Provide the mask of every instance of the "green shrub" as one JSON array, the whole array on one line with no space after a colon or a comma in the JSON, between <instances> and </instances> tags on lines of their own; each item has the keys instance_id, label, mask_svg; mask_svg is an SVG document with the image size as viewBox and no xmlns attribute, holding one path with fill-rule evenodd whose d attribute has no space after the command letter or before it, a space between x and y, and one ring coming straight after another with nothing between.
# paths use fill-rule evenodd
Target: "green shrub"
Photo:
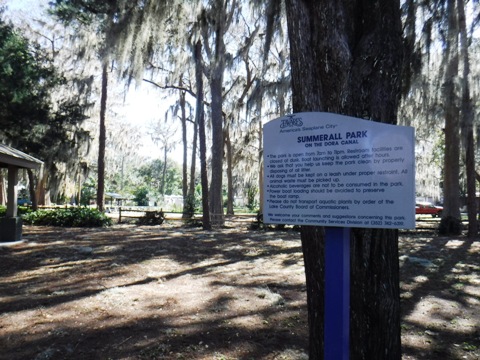
<instances>
[{"instance_id":1,"label":"green shrub","mask_svg":"<svg viewBox=\"0 0 480 360\"><path fill-rule=\"evenodd\" d=\"M84 185L81 190L81 194L80 205L84 206L88 206L91 202L93 200L96 198L96 187L93 185L89 183Z\"/></svg>"},{"instance_id":2,"label":"green shrub","mask_svg":"<svg viewBox=\"0 0 480 360\"><path fill-rule=\"evenodd\" d=\"M22 215L30 213L32 211L31 207L23 206L18 206L17 211L18 215ZM0 206L0 217L2 217L6 216L6 207L1 205Z\"/></svg>"},{"instance_id":3,"label":"green shrub","mask_svg":"<svg viewBox=\"0 0 480 360\"><path fill-rule=\"evenodd\" d=\"M191 195L187 195L186 200L185 198L184 216L190 218L194 216L195 212L197 212L201 204L200 205L200 200L194 195L189 194Z\"/></svg>"},{"instance_id":4,"label":"green shrub","mask_svg":"<svg viewBox=\"0 0 480 360\"><path fill-rule=\"evenodd\" d=\"M67 227L99 227L110 226L112 223L111 219L101 212L96 209L92 209L85 207L77 207L73 208L65 208L49 210L40 210L27 214L23 216L24 223L34 225L56 226Z\"/></svg>"},{"instance_id":5,"label":"green shrub","mask_svg":"<svg viewBox=\"0 0 480 360\"><path fill-rule=\"evenodd\" d=\"M149 205L148 196L148 189L145 187L140 187L133 192L134 198L134 200L138 206L147 206Z\"/></svg>"},{"instance_id":6,"label":"green shrub","mask_svg":"<svg viewBox=\"0 0 480 360\"><path fill-rule=\"evenodd\" d=\"M247 207L250 211L254 211L257 207L258 209L258 204L256 198L256 196L258 192L258 188L255 186L249 186L247 189Z\"/></svg>"},{"instance_id":7,"label":"green shrub","mask_svg":"<svg viewBox=\"0 0 480 360\"><path fill-rule=\"evenodd\" d=\"M25 215L30 213L33 212L32 208L28 206L18 206L18 212L17 210L18 215Z\"/></svg>"}]
</instances>

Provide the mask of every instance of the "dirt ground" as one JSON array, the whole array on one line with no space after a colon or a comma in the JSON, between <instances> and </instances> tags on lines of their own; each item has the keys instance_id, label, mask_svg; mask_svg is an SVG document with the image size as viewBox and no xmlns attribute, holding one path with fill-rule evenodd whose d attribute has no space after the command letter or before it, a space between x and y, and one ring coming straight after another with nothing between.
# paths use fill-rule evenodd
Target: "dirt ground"
<instances>
[{"instance_id":1,"label":"dirt ground","mask_svg":"<svg viewBox=\"0 0 480 360\"><path fill-rule=\"evenodd\" d=\"M24 243L0 247L0 359L33 359L213 359L292 360L307 359L307 320L303 265L299 234L293 231L250 231L247 223L229 223L226 228L204 233L200 228L183 227L180 223L171 222L158 226L117 225L106 229L72 229L24 226ZM436 237L433 232L400 232L400 245L403 359L480 359L480 242L459 238Z\"/></svg>"}]
</instances>

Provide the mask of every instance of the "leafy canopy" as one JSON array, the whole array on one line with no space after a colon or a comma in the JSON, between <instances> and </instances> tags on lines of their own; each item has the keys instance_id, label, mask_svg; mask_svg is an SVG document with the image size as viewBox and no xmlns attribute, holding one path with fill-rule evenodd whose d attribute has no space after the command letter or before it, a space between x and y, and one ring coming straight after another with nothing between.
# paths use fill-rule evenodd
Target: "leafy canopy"
<instances>
[{"instance_id":1,"label":"leafy canopy","mask_svg":"<svg viewBox=\"0 0 480 360\"><path fill-rule=\"evenodd\" d=\"M0 141L4 142L45 161L47 166L51 168L55 162L68 162L75 158L75 153L80 144L88 140L89 135L78 126L85 119L83 107L73 100L62 100L54 104L51 95L65 83L65 78L55 69L53 62L44 50L37 44L30 41L11 25L5 22L0 14Z\"/></svg>"},{"instance_id":2,"label":"leafy canopy","mask_svg":"<svg viewBox=\"0 0 480 360\"><path fill-rule=\"evenodd\" d=\"M6 138L11 139L24 136L29 132L32 119L41 124L46 124L49 119L50 105L48 99L49 91L62 80L55 75L54 69L48 63L39 48L31 45L26 38L20 34L11 26L5 23L0 18L0 128Z\"/></svg>"}]
</instances>

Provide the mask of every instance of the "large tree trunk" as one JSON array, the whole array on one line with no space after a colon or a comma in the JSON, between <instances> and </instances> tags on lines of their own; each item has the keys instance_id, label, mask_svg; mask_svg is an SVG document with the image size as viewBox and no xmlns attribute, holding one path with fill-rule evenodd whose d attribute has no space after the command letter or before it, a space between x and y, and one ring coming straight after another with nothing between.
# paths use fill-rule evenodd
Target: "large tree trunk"
<instances>
[{"instance_id":1,"label":"large tree trunk","mask_svg":"<svg viewBox=\"0 0 480 360\"><path fill-rule=\"evenodd\" d=\"M476 188L475 153L475 149L473 131L473 126L474 116L472 100L470 96L470 86L469 82L470 70L468 43L468 39L466 27L465 9L463 0L457 0L458 14L459 18L460 44L461 58L463 63L462 94L461 106L462 110L462 132L465 150L466 164L467 190L468 233L468 237L472 238L476 236L478 232L477 215Z\"/></svg>"},{"instance_id":2,"label":"large tree trunk","mask_svg":"<svg viewBox=\"0 0 480 360\"><path fill-rule=\"evenodd\" d=\"M203 217L202 220L204 230L210 230L211 228L209 201L208 176L207 172L206 151L206 138L205 125L203 101L203 80L202 57L201 53L202 49L202 44L200 40L198 40L194 47L195 71L197 92L196 107L196 123L198 124L199 138L201 176Z\"/></svg>"},{"instance_id":3,"label":"large tree trunk","mask_svg":"<svg viewBox=\"0 0 480 360\"><path fill-rule=\"evenodd\" d=\"M164 151L164 156L162 170L162 178L161 182L160 193L162 197L162 201L164 199L165 195L166 182L167 164L168 148L165 144Z\"/></svg>"},{"instance_id":4,"label":"large tree trunk","mask_svg":"<svg viewBox=\"0 0 480 360\"><path fill-rule=\"evenodd\" d=\"M184 215L185 218L192 217L195 211L195 189L196 171L197 149L198 126L196 120L193 123L194 128L193 133L193 140L191 158L190 179L188 193L187 201L190 204L184 204ZM185 205L187 205L187 208L185 208Z\"/></svg>"},{"instance_id":5,"label":"large tree trunk","mask_svg":"<svg viewBox=\"0 0 480 360\"><path fill-rule=\"evenodd\" d=\"M226 149L227 171L227 215L234 215L234 203L233 180L233 149L230 137L230 130L228 126L225 130L225 145Z\"/></svg>"},{"instance_id":6,"label":"large tree trunk","mask_svg":"<svg viewBox=\"0 0 480 360\"><path fill-rule=\"evenodd\" d=\"M301 237L306 279L308 318L309 334L309 359L323 359L324 339L323 327L324 315L324 289L325 285L324 276L324 227L301 226Z\"/></svg>"},{"instance_id":7,"label":"large tree trunk","mask_svg":"<svg viewBox=\"0 0 480 360\"><path fill-rule=\"evenodd\" d=\"M76 188L75 200L77 205L81 205L81 199L82 181L82 176L80 172L75 176L76 180L75 182ZM123 182L123 157L122 159L122 184Z\"/></svg>"},{"instance_id":8,"label":"large tree trunk","mask_svg":"<svg viewBox=\"0 0 480 360\"><path fill-rule=\"evenodd\" d=\"M182 186L183 208L183 213L185 217L186 212L188 193L188 164L187 160L188 156L187 147L187 126L186 111L185 106L186 108L185 92L181 91L179 100L181 112L181 119L182 137L183 153L182 176ZM180 82L180 86L183 86L182 82Z\"/></svg>"},{"instance_id":9,"label":"large tree trunk","mask_svg":"<svg viewBox=\"0 0 480 360\"><path fill-rule=\"evenodd\" d=\"M50 193L48 189L47 188L47 184L49 183L49 179L48 172L44 166L43 170L39 176L40 177L36 187L35 196L38 205L48 206L51 205Z\"/></svg>"},{"instance_id":10,"label":"large tree trunk","mask_svg":"<svg viewBox=\"0 0 480 360\"><path fill-rule=\"evenodd\" d=\"M443 93L445 112L445 131L444 182L444 210L442 213L442 218L452 217L456 219L460 218L460 209L459 162L459 150L460 146L459 135L459 109L457 105L457 98L455 88L459 66L458 51L457 47L458 41L458 27L457 16L455 8L455 0L448 0L448 24L447 43L445 53L447 58L446 65L445 79L443 86L444 93Z\"/></svg>"},{"instance_id":11,"label":"large tree trunk","mask_svg":"<svg viewBox=\"0 0 480 360\"><path fill-rule=\"evenodd\" d=\"M27 171L29 182L29 190L30 198L32 203L32 207L33 211L39 210L38 209L38 201L36 195L35 197L36 191L36 184L38 183L38 179L36 178L34 173L32 169L27 169Z\"/></svg>"},{"instance_id":12,"label":"large tree trunk","mask_svg":"<svg viewBox=\"0 0 480 360\"><path fill-rule=\"evenodd\" d=\"M105 123L106 109L107 99L108 77L108 66L107 61L105 61L102 68L102 86L101 90L100 111L99 136L98 170L97 198L97 207L99 211L104 211L104 202L105 180L105 159L106 137L106 127Z\"/></svg>"},{"instance_id":13,"label":"large tree trunk","mask_svg":"<svg viewBox=\"0 0 480 360\"><path fill-rule=\"evenodd\" d=\"M264 173L263 152L263 134L262 123L263 122L259 121L258 126L259 151L258 157L259 167L259 184L258 182L259 190L259 207L260 211L262 211L264 203L264 192L263 188L264 182Z\"/></svg>"},{"instance_id":14,"label":"large tree trunk","mask_svg":"<svg viewBox=\"0 0 480 360\"><path fill-rule=\"evenodd\" d=\"M210 59L209 80L211 95L212 148L211 157L210 208L212 225L224 225L223 198L223 163L224 153L223 114L223 78L226 65L227 52L224 40L224 34L229 25L232 14L227 14L228 1L220 0L213 1L211 10L213 18L212 24L214 33L209 36L205 33L204 41L207 42L213 39L211 48L208 52ZM235 9L232 3L232 11Z\"/></svg>"},{"instance_id":15,"label":"large tree trunk","mask_svg":"<svg viewBox=\"0 0 480 360\"><path fill-rule=\"evenodd\" d=\"M195 184L196 172L197 150L198 125L196 121L194 121L193 125L194 127L192 145L191 161L190 174L190 180L189 184L188 195L193 197L195 194Z\"/></svg>"},{"instance_id":16,"label":"large tree trunk","mask_svg":"<svg viewBox=\"0 0 480 360\"><path fill-rule=\"evenodd\" d=\"M210 86L212 97L211 109L212 119L212 144L211 167L210 198L211 220L213 225L224 225L223 200L223 167L224 147L223 124L222 104L223 104L222 90L223 78L223 69L216 69L210 81Z\"/></svg>"},{"instance_id":17,"label":"large tree trunk","mask_svg":"<svg viewBox=\"0 0 480 360\"><path fill-rule=\"evenodd\" d=\"M314 2L303 0L286 0L292 74L293 112L310 111L326 111L395 124L399 97L402 56L400 5L398 0L321 0ZM351 336L350 355L352 359L401 359L398 247L398 231L379 229L358 229L351 232L351 283L350 332ZM302 245L306 270L309 323L310 359L323 359L323 328L324 238L322 228L302 228Z\"/></svg>"}]
</instances>

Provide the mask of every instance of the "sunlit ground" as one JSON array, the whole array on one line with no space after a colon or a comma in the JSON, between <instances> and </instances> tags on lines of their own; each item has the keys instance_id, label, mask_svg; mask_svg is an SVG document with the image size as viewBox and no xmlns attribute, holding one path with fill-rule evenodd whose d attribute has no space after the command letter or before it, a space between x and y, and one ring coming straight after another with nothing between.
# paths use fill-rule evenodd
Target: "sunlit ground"
<instances>
[{"instance_id":1,"label":"sunlit ground","mask_svg":"<svg viewBox=\"0 0 480 360\"><path fill-rule=\"evenodd\" d=\"M62 229L35 227L25 227L25 242L11 247L0 247L0 359L253 359L306 359L307 333L303 261L298 233L291 231L248 231L246 221L227 224L229 228L208 232L195 228L187 228L171 222L158 226L117 225L108 229ZM465 239L438 237L424 230L400 233L402 328L403 359L480 359L479 323L480 281L479 242Z\"/></svg>"}]
</instances>

